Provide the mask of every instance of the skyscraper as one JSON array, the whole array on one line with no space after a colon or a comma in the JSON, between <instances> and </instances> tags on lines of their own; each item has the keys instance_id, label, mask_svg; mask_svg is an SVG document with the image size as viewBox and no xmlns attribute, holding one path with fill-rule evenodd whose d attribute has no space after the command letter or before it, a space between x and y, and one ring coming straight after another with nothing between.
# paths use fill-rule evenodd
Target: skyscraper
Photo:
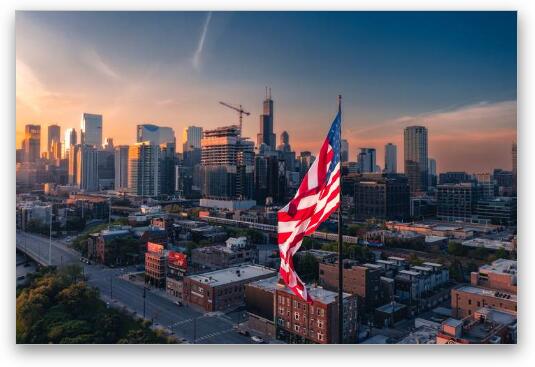
<instances>
[{"instance_id":1,"label":"skyscraper","mask_svg":"<svg viewBox=\"0 0 535 367\"><path fill-rule=\"evenodd\" d=\"M77 136L76 131L74 128L70 128L65 131L64 136L64 142L62 147L63 157L68 159L69 157L69 149L77 144Z\"/></svg>"},{"instance_id":2,"label":"skyscraper","mask_svg":"<svg viewBox=\"0 0 535 367\"><path fill-rule=\"evenodd\" d=\"M201 206L207 206L222 207L230 209L235 209L237 205L253 206L254 202L250 200L253 195L254 169L254 143L240 137L238 126L232 125L204 131L201 143L202 148L201 163L201 179L202 197Z\"/></svg>"},{"instance_id":3,"label":"skyscraper","mask_svg":"<svg viewBox=\"0 0 535 367\"><path fill-rule=\"evenodd\" d=\"M283 131L281 135L281 143L277 149L281 152L285 162L285 167L286 171L291 171L292 173L295 169L295 152L292 151L290 143L290 139L289 135L287 131Z\"/></svg>"},{"instance_id":4,"label":"skyscraper","mask_svg":"<svg viewBox=\"0 0 535 367\"><path fill-rule=\"evenodd\" d=\"M428 131L426 127L420 126L409 126L404 129L404 150L405 172L408 178L411 191L411 193L422 192L426 192L428 185Z\"/></svg>"},{"instance_id":5,"label":"skyscraper","mask_svg":"<svg viewBox=\"0 0 535 367\"><path fill-rule=\"evenodd\" d=\"M61 156L57 156L58 151L57 148L57 143L60 143L61 137L61 130L60 126L56 125L49 125L48 128L48 142L47 146L48 158L51 159L61 159Z\"/></svg>"},{"instance_id":6,"label":"skyscraper","mask_svg":"<svg viewBox=\"0 0 535 367\"><path fill-rule=\"evenodd\" d=\"M129 153L129 145L120 145L115 148L115 190L120 191L125 191L128 187L128 169L129 159L128 161Z\"/></svg>"},{"instance_id":7,"label":"skyscraper","mask_svg":"<svg viewBox=\"0 0 535 367\"><path fill-rule=\"evenodd\" d=\"M512 145L512 164L513 184L513 192L516 196L517 188L517 143L515 140Z\"/></svg>"},{"instance_id":8,"label":"skyscraper","mask_svg":"<svg viewBox=\"0 0 535 367\"><path fill-rule=\"evenodd\" d=\"M183 134L183 166L192 168L197 165L201 163L201 142L203 131L202 127L190 126L184 129Z\"/></svg>"},{"instance_id":9,"label":"skyscraper","mask_svg":"<svg viewBox=\"0 0 535 367\"><path fill-rule=\"evenodd\" d=\"M433 186L433 187L437 185L437 177L436 160L433 158L429 158L428 161L428 186Z\"/></svg>"},{"instance_id":10,"label":"skyscraper","mask_svg":"<svg viewBox=\"0 0 535 367\"><path fill-rule=\"evenodd\" d=\"M78 184L78 151L80 146L75 144L70 146L70 148L66 151L68 162L68 184L73 186Z\"/></svg>"},{"instance_id":11,"label":"skyscraper","mask_svg":"<svg viewBox=\"0 0 535 367\"><path fill-rule=\"evenodd\" d=\"M376 152L375 148L360 148L360 153L358 154L357 161L359 168L359 173L371 173L375 172L376 164Z\"/></svg>"},{"instance_id":12,"label":"skyscraper","mask_svg":"<svg viewBox=\"0 0 535 367\"><path fill-rule=\"evenodd\" d=\"M98 152L96 147L89 145L80 145L76 152L77 160L76 158L77 172L77 185L82 190L88 192L99 191L98 159Z\"/></svg>"},{"instance_id":13,"label":"skyscraper","mask_svg":"<svg viewBox=\"0 0 535 367\"><path fill-rule=\"evenodd\" d=\"M128 158L128 190L131 194L144 197L151 197L160 195L160 155L161 153L159 145L152 144L149 142L139 142L129 147Z\"/></svg>"},{"instance_id":14,"label":"skyscraper","mask_svg":"<svg viewBox=\"0 0 535 367\"><path fill-rule=\"evenodd\" d=\"M163 127L152 124L141 124L137 126L137 131L136 140L138 143L143 142L149 142L154 145L158 145L170 143L174 144L176 143L174 130L169 127Z\"/></svg>"},{"instance_id":15,"label":"skyscraper","mask_svg":"<svg viewBox=\"0 0 535 367\"><path fill-rule=\"evenodd\" d=\"M257 145L258 147L263 143L267 145L271 150L275 150L276 146L276 137L273 131L273 126L274 122L273 119L274 115L273 106L273 101L271 98L271 90L269 87L269 95L266 88L266 98L263 102L263 113L260 117L260 132L257 136Z\"/></svg>"},{"instance_id":16,"label":"skyscraper","mask_svg":"<svg viewBox=\"0 0 535 367\"><path fill-rule=\"evenodd\" d=\"M342 162L347 162L349 159L349 145L347 140L346 139L342 139L341 142L341 158Z\"/></svg>"},{"instance_id":17,"label":"skyscraper","mask_svg":"<svg viewBox=\"0 0 535 367\"><path fill-rule=\"evenodd\" d=\"M393 174L397 173L397 146L391 143L389 143L385 145L384 173L388 173Z\"/></svg>"},{"instance_id":18,"label":"skyscraper","mask_svg":"<svg viewBox=\"0 0 535 367\"><path fill-rule=\"evenodd\" d=\"M24 138L22 142L22 147L24 154L24 162L35 163L40 157L40 151L41 129L40 125L27 124L25 127L25 133Z\"/></svg>"},{"instance_id":19,"label":"skyscraper","mask_svg":"<svg viewBox=\"0 0 535 367\"><path fill-rule=\"evenodd\" d=\"M201 142L203 131L203 127L192 126L188 126L190 127L184 128L183 135L183 152L189 151L195 149L201 149Z\"/></svg>"},{"instance_id":20,"label":"skyscraper","mask_svg":"<svg viewBox=\"0 0 535 367\"><path fill-rule=\"evenodd\" d=\"M81 121L81 139L80 144L85 145L92 146L98 149L102 148L102 134L103 122L102 115L97 114L83 113Z\"/></svg>"}]
</instances>

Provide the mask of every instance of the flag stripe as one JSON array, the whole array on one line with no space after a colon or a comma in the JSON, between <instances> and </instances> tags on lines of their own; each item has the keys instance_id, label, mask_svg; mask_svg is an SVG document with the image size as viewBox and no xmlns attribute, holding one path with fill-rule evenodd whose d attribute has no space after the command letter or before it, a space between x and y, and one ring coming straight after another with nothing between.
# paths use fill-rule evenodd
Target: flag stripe
<instances>
[{"instance_id":1,"label":"flag stripe","mask_svg":"<svg viewBox=\"0 0 535 367\"><path fill-rule=\"evenodd\" d=\"M283 208L278 213L278 242L281 261L280 272L281 277L292 292L302 299L309 303L313 302L304 284L295 271L293 260L293 256L299 249L305 235L310 235L340 206L340 180L341 176L340 159L340 130L341 118L339 113L333 123L317 157L314 161L305 175L293 199Z\"/></svg>"}]
</instances>

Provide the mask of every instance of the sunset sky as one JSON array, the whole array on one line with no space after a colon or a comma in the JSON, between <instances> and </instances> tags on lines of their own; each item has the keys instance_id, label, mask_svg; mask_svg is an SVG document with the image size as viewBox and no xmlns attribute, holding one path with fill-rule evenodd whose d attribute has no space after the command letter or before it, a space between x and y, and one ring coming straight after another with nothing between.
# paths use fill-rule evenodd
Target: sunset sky
<instances>
[{"instance_id":1,"label":"sunset sky","mask_svg":"<svg viewBox=\"0 0 535 367\"><path fill-rule=\"evenodd\" d=\"M34 123L43 126L42 149L46 146L46 126L53 123L79 130L82 112L103 114L104 137L113 137L115 144L135 143L135 126L141 122L173 127L180 144L183 128L192 125L208 128L237 123L237 114L217 103L242 104L252 115L244 119L244 134L256 140L265 86L271 86L275 107L275 130L278 145L280 132L288 130L293 150L318 151L336 111L336 96L343 94L343 137L350 142L350 160L356 160L358 147L376 147L379 165L383 166L383 145L390 141L398 145L398 169L403 169L403 127L420 123L429 129L429 156L436 159L438 171L460 170L484 172L497 168L511 169L511 143L516 137L517 61L516 12L368 12L346 13L282 12L276 13L224 12L18 12L16 16L16 140L19 147L25 124Z\"/></svg>"}]
</instances>

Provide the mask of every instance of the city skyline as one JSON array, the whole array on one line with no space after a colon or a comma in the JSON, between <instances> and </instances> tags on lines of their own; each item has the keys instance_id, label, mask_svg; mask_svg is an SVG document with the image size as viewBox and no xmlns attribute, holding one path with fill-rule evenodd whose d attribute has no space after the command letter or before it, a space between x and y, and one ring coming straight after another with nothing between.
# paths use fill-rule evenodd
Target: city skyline
<instances>
[{"instance_id":1,"label":"city skyline","mask_svg":"<svg viewBox=\"0 0 535 367\"><path fill-rule=\"evenodd\" d=\"M252 115L244 118L244 135L255 141L266 85L271 87L275 107L274 126L278 146L283 129L288 131L293 149L297 152L308 150L315 154L318 142L327 129L324 122L336 107L336 95L342 92L344 107L343 138L349 141L351 161L355 161L358 147L377 148L378 163L383 167L384 145L390 141L398 146L398 162L403 158L403 129L410 125L425 125L429 131L429 156L436 159L438 172L460 170L471 172L490 171L494 168L511 169L511 144L516 136L516 13L398 13L395 18L389 13L154 13L46 13L18 12L17 17L17 147L21 141L25 124L34 123L42 126L41 147L46 147L45 127L52 124L79 129L80 116L84 112L103 114L103 137L113 137L115 145L135 143L136 125L146 122L172 127L176 134L191 125L209 128L238 123L237 115L218 104L219 100L244 106ZM114 48L137 23L149 30L128 43ZM267 18L285 26L269 40L260 37L268 25ZM343 49L345 53L338 73L331 75L323 69L337 62L332 53ZM303 32L309 22L320 22L324 37L315 39L317 29L310 36ZM264 54L265 61L257 65L262 41L283 59ZM155 57L151 61L134 53L138 46L148 46ZM150 42L162 37L162 29L166 30L164 39L175 46L164 50ZM254 21L259 27L246 36L236 33L243 27L250 27ZM234 52L236 38L243 42L248 52ZM286 54L277 51L282 45L295 46L295 50ZM400 24L411 20L412 27L399 34ZM111 33L86 29L89 24L98 25ZM355 37L359 48L347 47L348 38ZM426 54L410 53L426 46ZM335 41L335 35L342 31L341 40ZM282 34L289 28L294 29L291 35ZM431 38L441 47L429 45ZM406 46L394 44L394 38ZM368 56L362 59L359 50Z\"/></svg>"}]
</instances>

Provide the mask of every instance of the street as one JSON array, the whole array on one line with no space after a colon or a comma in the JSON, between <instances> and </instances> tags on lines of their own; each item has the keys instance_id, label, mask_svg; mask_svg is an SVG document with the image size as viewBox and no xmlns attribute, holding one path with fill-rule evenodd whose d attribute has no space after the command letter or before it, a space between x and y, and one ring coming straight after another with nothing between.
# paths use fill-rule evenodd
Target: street
<instances>
[{"instance_id":1,"label":"street","mask_svg":"<svg viewBox=\"0 0 535 367\"><path fill-rule=\"evenodd\" d=\"M250 344L254 342L249 338L237 333L233 328L235 322L241 318L234 313L229 315L220 312L204 314L186 305L178 306L171 300L161 295L159 291L149 290L145 291L146 299L143 298L143 286L121 279L120 275L135 271L134 267L120 268L110 268L98 264L94 265L83 264L79 261L80 255L75 251L62 242L53 239L51 250L52 265L63 265L73 263L81 265L90 285L99 289L102 298L115 307L124 307L142 317L145 303L145 318L152 321L155 326L165 328L172 332L179 338L184 338L190 343L219 344ZM43 236L22 232L17 232L17 248L21 251L25 251L43 263L48 264L49 239Z\"/></svg>"}]
</instances>

